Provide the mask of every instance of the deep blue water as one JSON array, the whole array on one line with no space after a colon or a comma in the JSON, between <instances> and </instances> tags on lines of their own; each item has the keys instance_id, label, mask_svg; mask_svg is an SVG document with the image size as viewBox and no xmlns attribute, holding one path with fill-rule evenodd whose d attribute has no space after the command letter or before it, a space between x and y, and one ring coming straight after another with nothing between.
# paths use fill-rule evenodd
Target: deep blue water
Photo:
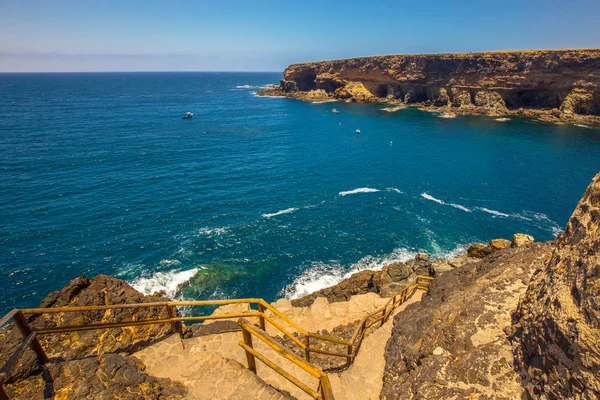
<instances>
[{"instance_id":1,"label":"deep blue water","mask_svg":"<svg viewBox=\"0 0 600 400\"><path fill-rule=\"evenodd\" d=\"M78 275L113 274L149 291L165 287L171 294L192 298L259 296L272 300L282 295L292 296L336 282L347 272L408 258L420 249L441 256L454 253L470 243L525 232L541 240L550 240L562 229L592 176L600 170L600 131L588 128L535 123L527 120L497 121L488 117L460 117L449 119L411 109L390 113L380 110L385 105L333 103L318 104L278 98L259 98L253 95L254 87L279 81L280 73L114 73L106 74L0 74L0 271L0 306L4 312L12 306L31 306ZM190 109L198 118L182 121L181 114ZM194 279L178 292L175 286L197 273ZM333 106L342 111L338 116L329 112Z\"/></svg>"}]
</instances>

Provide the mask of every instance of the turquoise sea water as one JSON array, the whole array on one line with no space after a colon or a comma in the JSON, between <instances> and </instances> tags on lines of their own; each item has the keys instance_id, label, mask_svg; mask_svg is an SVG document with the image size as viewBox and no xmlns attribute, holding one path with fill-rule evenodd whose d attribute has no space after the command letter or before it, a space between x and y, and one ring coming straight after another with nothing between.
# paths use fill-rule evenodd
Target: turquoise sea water
<instances>
[{"instance_id":1,"label":"turquoise sea water","mask_svg":"<svg viewBox=\"0 0 600 400\"><path fill-rule=\"evenodd\" d=\"M541 240L550 240L562 229L592 176L600 170L600 131L591 128L535 123L524 119L499 122L489 117L460 117L449 119L411 109L391 113L381 110L386 105L334 103L315 104L288 99L255 97L257 87L280 80L280 73L112 73L106 74L0 74L0 272L0 306L4 312L13 306L31 306L78 275L113 274L148 292L163 288L176 297L203 298L296 296L337 282L347 273L405 259L422 249L438 257L456 253L471 243L525 232ZM189 110L198 116L191 120L181 120L182 113ZM341 114L330 113L335 106Z\"/></svg>"}]
</instances>

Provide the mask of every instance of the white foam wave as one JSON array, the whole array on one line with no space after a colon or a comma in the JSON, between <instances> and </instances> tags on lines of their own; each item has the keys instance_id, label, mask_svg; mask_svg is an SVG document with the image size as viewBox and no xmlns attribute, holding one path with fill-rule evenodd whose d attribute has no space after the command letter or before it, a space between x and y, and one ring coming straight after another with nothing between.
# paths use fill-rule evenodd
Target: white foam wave
<instances>
[{"instance_id":1,"label":"white foam wave","mask_svg":"<svg viewBox=\"0 0 600 400\"><path fill-rule=\"evenodd\" d=\"M426 199L436 202L440 204L445 204L445 202L434 197L430 195L425 192L424 192L420 194L422 195L421 196Z\"/></svg>"},{"instance_id":2,"label":"white foam wave","mask_svg":"<svg viewBox=\"0 0 600 400\"><path fill-rule=\"evenodd\" d=\"M449 205L455 208L462 210L466 212L471 212L471 210L466 207L463 206L459 204L451 203Z\"/></svg>"},{"instance_id":3,"label":"white foam wave","mask_svg":"<svg viewBox=\"0 0 600 400\"><path fill-rule=\"evenodd\" d=\"M447 203L428 194L428 193L425 192L421 194L422 197L431 201L433 201L439 204L446 205L459 209L466 212L471 212L471 210L464 206L459 204L453 203Z\"/></svg>"},{"instance_id":4,"label":"white foam wave","mask_svg":"<svg viewBox=\"0 0 600 400\"><path fill-rule=\"evenodd\" d=\"M198 271L198 268L187 270L175 270L164 272L157 272L150 276L135 278L130 284L133 288L146 295L150 295L156 292L164 291L168 297L173 298L176 296L178 286L192 278Z\"/></svg>"},{"instance_id":5,"label":"white foam wave","mask_svg":"<svg viewBox=\"0 0 600 400\"><path fill-rule=\"evenodd\" d=\"M542 226L539 226L545 229L549 229L555 237L559 236L563 230L556 222L551 219L545 214L537 212L523 211L523 213L514 215L521 218L536 222Z\"/></svg>"},{"instance_id":6,"label":"white foam wave","mask_svg":"<svg viewBox=\"0 0 600 400\"><path fill-rule=\"evenodd\" d=\"M500 122L506 122L512 120L509 118L496 118L495 121Z\"/></svg>"},{"instance_id":7,"label":"white foam wave","mask_svg":"<svg viewBox=\"0 0 600 400\"><path fill-rule=\"evenodd\" d=\"M509 217L510 215L502 212L490 209L484 207L480 207L479 210L491 214L495 216L505 217Z\"/></svg>"},{"instance_id":8,"label":"white foam wave","mask_svg":"<svg viewBox=\"0 0 600 400\"><path fill-rule=\"evenodd\" d=\"M215 228L203 227L198 232L200 235L209 236L209 237L214 236L218 236L223 234L227 232L228 228L229 227L219 227Z\"/></svg>"},{"instance_id":9,"label":"white foam wave","mask_svg":"<svg viewBox=\"0 0 600 400\"><path fill-rule=\"evenodd\" d=\"M392 187L384 189L387 191L392 191L400 194L404 193L402 191L396 188L393 188Z\"/></svg>"},{"instance_id":10,"label":"white foam wave","mask_svg":"<svg viewBox=\"0 0 600 400\"><path fill-rule=\"evenodd\" d=\"M247 85L239 85L235 87L238 89L248 89L261 88L264 86L255 85L251 85L245 84Z\"/></svg>"},{"instance_id":11,"label":"white foam wave","mask_svg":"<svg viewBox=\"0 0 600 400\"><path fill-rule=\"evenodd\" d=\"M270 218L276 216L284 214L292 213L298 210L298 208L296 208L292 207L287 209L278 211L274 213L266 213L261 215L266 218Z\"/></svg>"},{"instance_id":12,"label":"white foam wave","mask_svg":"<svg viewBox=\"0 0 600 400\"><path fill-rule=\"evenodd\" d=\"M578 127L585 128L591 129L590 128L590 126L583 124L575 124L573 125Z\"/></svg>"},{"instance_id":13,"label":"white foam wave","mask_svg":"<svg viewBox=\"0 0 600 400\"><path fill-rule=\"evenodd\" d=\"M438 116L441 118L454 118L457 116L454 114L446 113L442 113Z\"/></svg>"},{"instance_id":14,"label":"white foam wave","mask_svg":"<svg viewBox=\"0 0 600 400\"><path fill-rule=\"evenodd\" d=\"M312 263L312 266L305 271L289 285L284 288L279 294L289 299L294 299L334 285L349 277L353 274L365 270L380 270L386 265L396 262L404 262L415 257L416 253L403 248L398 248L391 253L381 257L366 256L350 266L349 268L345 268L337 261L331 261L330 263L316 262Z\"/></svg>"},{"instance_id":15,"label":"white foam wave","mask_svg":"<svg viewBox=\"0 0 600 400\"><path fill-rule=\"evenodd\" d=\"M159 265L164 266L176 265L180 265L181 263L180 261L176 260L164 259L166 260L161 260L159 263Z\"/></svg>"},{"instance_id":16,"label":"white foam wave","mask_svg":"<svg viewBox=\"0 0 600 400\"><path fill-rule=\"evenodd\" d=\"M357 188L352 190L339 192L339 196L344 196L353 194L364 193L370 193L379 192L379 190L377 189L365 187L363 188Z\"/></svg>"}]
</instances>

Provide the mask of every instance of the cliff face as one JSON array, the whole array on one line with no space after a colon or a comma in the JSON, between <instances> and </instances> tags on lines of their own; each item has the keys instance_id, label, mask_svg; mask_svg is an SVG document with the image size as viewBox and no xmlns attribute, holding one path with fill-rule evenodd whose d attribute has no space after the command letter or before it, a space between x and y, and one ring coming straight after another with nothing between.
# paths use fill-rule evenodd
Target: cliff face
<instances>
[{"instance_id":1,"label":"cliff face","mask_svg":"<svg viewBox=\"0 0 600 400\"><path fill-rule=\"evenodd\" d=\"M515 314L514 339L518 346L516 353L518 363L527 393L533 398L544 396L551 398L576 398L593 399L600 398L600 173L588 188L563 233L557 240L557 246L549 263L532 281Z\"/></svg>"},{"instance_id":2,"label":"cliff face","mask_svg":"<svg viewBox=\"0 0 600 400\"><path fill-rule=\"evenodd\" d=\"M487 255L478 263L471 263L447 272L432 282L429 292L420 303L413 304L395 317L393 331L386 348L386 365L381 398L443 398L554 399L559 398L600 399L600 175L598 173L586 191L562 235L553 243L538 244L515 237L513 246L521 242L520 246L501 249Z\"/></svg>"},{"instance_id":3,"label":"cliff face","mask_svg":"<svg viewBox=\"0 0 600 400\"><path fill-rule=\"evenodd\" d=\"M585 50L519 51L457 54L403 55L378 56L310 63L294 64L285 69L280 91L286 96L304 98L322 98L326 95L335 98L362 101L375 99L420 104L433 107L442 107L462 113L477 113L503 115L534 109L552 110L550 116L566 119L579 115L600 115L600 49Z\"/></svg>"}]
</instances>

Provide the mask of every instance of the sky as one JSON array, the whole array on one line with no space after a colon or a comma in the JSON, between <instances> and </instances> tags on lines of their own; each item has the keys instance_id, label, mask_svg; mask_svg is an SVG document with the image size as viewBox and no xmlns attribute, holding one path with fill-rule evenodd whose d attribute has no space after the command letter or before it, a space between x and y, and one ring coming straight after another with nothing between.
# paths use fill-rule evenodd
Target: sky
<instances>
[{"instance_id":1,"label":"sky","mask_svg":"<svg viewBox=\"0 0 600 400\"><path fill-rule=\"evenodd\" d=\"M556 1L552 0L456 1L447 0L343 1L314 0L242 1L215 0L211 1L108 1L96 0L60 1L0 0L0 72L155 71L281 71L290 63L386 54L458 52L521 49L600 48L600 0Z\"/></svg>"}]
</instances>

